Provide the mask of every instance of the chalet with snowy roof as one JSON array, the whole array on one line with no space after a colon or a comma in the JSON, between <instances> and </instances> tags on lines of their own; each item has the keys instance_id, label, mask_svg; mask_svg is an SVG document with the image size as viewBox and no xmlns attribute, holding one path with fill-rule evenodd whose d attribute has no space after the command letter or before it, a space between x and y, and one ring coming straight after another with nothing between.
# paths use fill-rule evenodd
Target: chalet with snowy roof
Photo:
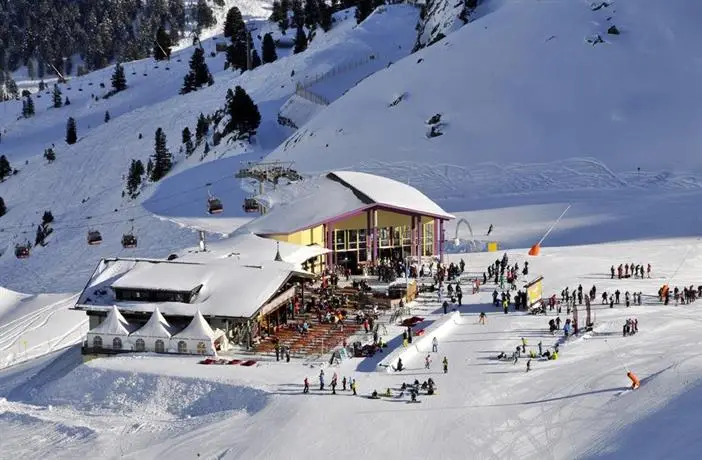
<instances>
[{"instance_id":1,"label":"chalet with snowy roof","mask_svg":"<svg viewBox=\"0 0 702 460\"><path fill-rule=\"evenodd\" d=\"M267 212L227 238L209 245L164 259L107 258L100 261L73 309L88 313L90 330L83 348L88 353L138 351L209 354L229 348L230 342L242 343L241 335L249 345L256 338L273 334L278 325L287 325L287 314L297 293L325 266L343 265L355 272L384 258L418 260L443 256L444 222L454 218L416 189L393 180L365 173L338 171L295 183L258 198Z\"/></svg>"},{"instance_id":2,"label":"chalet with snowy roof","mask_svg":"<svg viewBox=\"0 0 702 460\"><path fill-rule=\"evenodd\" d=\"M312 261L304 267L315 271L315 264L342 265L357 273L367 264L374 264L381 259L404 259L411 256L414 260L431 257L442 258L444 249L444 223L455 217L448 213L418 190L406 184L387 178L366 173L347 171L334 171L284 187L256 198L266 211L264 215L245 226L243 230L260 236L298 245L316 245L330 250L326 256Z\"/></svg>"}]
</instances>

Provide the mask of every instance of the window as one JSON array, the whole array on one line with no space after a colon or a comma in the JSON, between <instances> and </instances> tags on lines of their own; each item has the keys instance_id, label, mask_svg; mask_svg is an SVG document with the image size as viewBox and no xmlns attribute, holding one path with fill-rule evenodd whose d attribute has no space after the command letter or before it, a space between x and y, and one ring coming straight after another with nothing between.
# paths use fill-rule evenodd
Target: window
<instances>
[{"instance_id":1,"label":"window","mask_svg":"<svg viewBox=\"0 0 702 460\"><path fill-rule=\"evenodd\" d=\"M199 342L197 345L197 353L200 354L205 354L206 352L206 346L204 342Z\"/></svg>"},{"instance_id":2,"label":"window","mask_svg":"<svg viewBox=\"0 0 702 460\"><path fill-rule=\"evenodd\" d=\"M103 344L102 338L99 336L95 336L93 340L93 348L100 349L102 348Z\"/></svg>"},{"instance_id":3,"label":"window","mask_svg":"<svg viewBox=\"0 0 702 460\"><path fill-rule=\"evenodd\" d=\"M122 342L120 338L119 337L115 337L113 340L113 349L117 350L121 350L122 348Z\"/></svg>"},{"instance_id":4,"label":"window","mask_svg":"<svg viewBox=\"0 0 702 460\"><path fill-rule=\"evenodd\" d=\"M179 341L177 347L178 353L187 353L187 345L185 341Z\"/></svg>"},{"instance_id":5,"label":"window","mask_svg":"<svg viewBox=\"0 0 702 460\"><path fill-rule=\"evenodd\" d=\"M358 238L359 248L366 248L367 235L365 230L357 230L358 234Z\"/></svg>"},{"instance_id":6,"label":"window","mask_svg":"<svg viewBox=\"0 0 702 460\"><path fill-rule=\"evenodd\" d=\"M165 348L164 343L163 341L159 339L160 340L156 340L155 345L155 352L158 353L163 353L165 352Z\"/></svg>"},{"instance_id":7,"label":"window","mask_svg":"<svg viewBox=\"0 0 702 460\"><path fill-rule=\"evenodd\" d=\"M334 231L335 237L334 236L335 244L335 250L338 251L342 251L346 249L345 247L346 239L346 231L344 230L336 230Z\"/></svg>"},{"instance_id":8,"label":"window","mask_svg":"<svg viewBox=\"0 0 702 460\"><path fill-rule=\"evenodd\" d=\"M410 230L409 226L405 225L406 226L402 226L402 245L405 246L409 246L411 243L410 234Z\"/></svg>"},{"instance_id":9,"label":"window","mask_svg":"<svg viewBox=\"0 0 702 460\"><path fill-rule=\"evenodd\" d=\"M348 249L350 250L354 250L358 249L358 233L360 233L356 230L348 230Z\"/></svg>"},{"instance_id":10,"label":"window","mask_svg":"<svg viewBox=\"0 0 702 460\"><path fill-rule=\"evenodd\" d=\"M402 227L393 227L393 246L399 246L402 240Z\"/></svg>"},{"instance_id":11,"label":"window","mask_svg":"<svg viewBox=\"0 0 702 460\"><path fill-rule=\"evenodd\" d=\"M390 233L388 227L384 227L379 229L379 246L382 247L388 247L390 244Z\"/></svg>"},{"instance_id":12,"label":"window","mask_svg":"<svg viewBox=\"0 0 702 460\"><path fill-rule=\"evenodd\" d=\"M135 345L135 350L138 352L144 352L145 350L145 341L142 339L140 338L136 340Z\"/></svg>"}]
</instances>

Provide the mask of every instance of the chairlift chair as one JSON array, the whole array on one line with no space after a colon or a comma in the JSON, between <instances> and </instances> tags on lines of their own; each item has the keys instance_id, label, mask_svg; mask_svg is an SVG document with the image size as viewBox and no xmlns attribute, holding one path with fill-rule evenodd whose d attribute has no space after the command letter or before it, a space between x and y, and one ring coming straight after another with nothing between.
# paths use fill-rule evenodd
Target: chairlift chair
<instances>
[{"instance_id":1,"label":"chairlift chair","mask_svg":"<svg viewBox=\"0 0 702 460\"><path fill-rule=\"evenodd\" d=\"M123 248L127 249L136 248L137 246L137 240L136 236L131 233L127 233L122 236L121 244L122 243Z\"/></svg>"},{"instance_id":2,"label":"chairlift chair","mask_svg":"<svg viewBox=\"0 0 702 460\"><path fill-rule=\"evenodd\" d=\"M208 214L212 215L215 214L219 214L223 212L223 205L220 199L211 194L208 188L208 198L207 202L208 210ZM212 185L208 183L207 186Z\"/></svg>"},{"instance_id":3,"label":"chairlift chair","mask_svg":"<svg viewBox=\"0 0 702 460\"><path fill-rule=\"evenodd\" d=\"M102 237L99 231L95 230L89 230L88 232L87 239L87 243L90 245L98 245L102 243Z\"/></svg>"},{"instance_id":4,"label":"chairlift chair","mask_svg":"<svg viewBox=\"0 0 702 460\"><path fill-rule=\"evenodd\" d=\"M137 246L137 238L134 234L133 218L129 221L133 223L129 232L123 234L121 242L123 248L127 249L136 248Z\"/></svg>"},{"instance_id":5,"label":"chairlift chair","mask_svg":"<svg viewBox=\"0 0 702 460\"><path fill-rule=\"evenodd\" d=\"M30 255L30 248L29 244L25 245L21 245L17 244L15 247L15 254L16 258L21 259L25 259L29 257Z\"/></svg>"},{"instance_id":6,"label":"chairlift chair","mask_svg":"<svg viewBox=\"0 0 702 460\"><path fill-rule=\"evenodd\" d=\"M257 201L253 198L245 198L243 206L244 211L248 213L255 212L257 212L259 208L258 205Z\"/></svg>"}]
</instances>

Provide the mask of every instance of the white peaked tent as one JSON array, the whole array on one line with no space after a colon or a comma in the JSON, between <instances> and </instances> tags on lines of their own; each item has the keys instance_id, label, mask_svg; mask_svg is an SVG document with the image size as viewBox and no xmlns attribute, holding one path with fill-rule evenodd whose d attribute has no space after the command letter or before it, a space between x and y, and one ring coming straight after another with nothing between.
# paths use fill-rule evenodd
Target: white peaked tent
<instances>
[{"instance_id":1,"label":"white peaked tent","mask_svg":"<svg viewBox=\"0 0 702 460\"><path fill-rule=\"evenodd\" d=\"M139 352L144 351L166 352L169 341L174 332L174 328L169 324L162 314L157 305L150 318L146 324L137 330L131 333L129 337L134 350Z\"/></svg>"},{"instance_id":2,"label":"white peaked tent","mask_svg":"<svg viewBox=\"0 0 702 460\"><path fill-rule=\"evenodd\" d=\"M127 321L119 311L116 306L113 306L104 321L96 327L87 333L87 341L88 347L98 349L111 349L118 350L131 348L127 342L130 333L134 328Z\"/></svg>"},{"instance_id":3,"label":"white peaked tent","mask_svg":"<svg viewBox=\"0 0 702 460\"><path fill-rule=\"evenodd\" d=\"M171 337L171 348L179 353L198 354L215 355L215 341L220 340L226 340L221 331L215 332L206 321L198 309L189 325L180 332Z\"/></svg>"}]
</instances>

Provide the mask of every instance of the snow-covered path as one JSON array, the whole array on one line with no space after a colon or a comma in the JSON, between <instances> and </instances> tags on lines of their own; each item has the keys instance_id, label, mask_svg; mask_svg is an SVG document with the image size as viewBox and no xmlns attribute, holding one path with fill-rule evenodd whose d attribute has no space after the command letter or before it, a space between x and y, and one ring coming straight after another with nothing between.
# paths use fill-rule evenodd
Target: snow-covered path
<instances>
[{"instance_id":1,"label":"snow-covered path","mask_svg":"<svg viewBox=\"0 0 702 460\"><path fill-rule=\"evenodd\" d=\"M669 433L676 432L676 446L689 444L696 453L694 413L679 408L700 399L702 358L698 358L699 302L684 306L658 305L655 293L664 281L676 286L694 284L702 256L702 244L694 239L664 240L562 248L544 248L542 256L530 259L530 273L545 276L545 294L595 284L598 290L643 291L644 306L606 308L597 301L592 305L597 324L594 333L566 342L547 333L548 317L498 312L490 305L492 285L476 296L466 293L458 322L441 340L430 371L423 369L423 354L406 360L403 373L360 372L376 363L351 359L331 368L319 362L293 360L290 364L262 359L256 367L197 365L197 358L136 356L96 360L82 365L77 355L66 352L54 365L49 358L0 371L0 413L0 432L16 441L40 427L44 441L20 452L47 458L71 458L97 451L105 458L193 458L258 459L285 458L291 451L299 458L466 458L490 459L533 458L665 458L674 447ZM533 360L531 372L525 373L525 358L515 364L494 360L499 351L512 352L523 336L534 349L541 340L544 349L561 340L558 361ZM430 376L438 383L438 395L420 397L422 404L406 404L407 396L372 400L361 397L391 387L396 397L402 381L425 380ZM630 261L634 257L643 258L634 263L653 263L652 279L609 280L609 265ZM328 381L333 373L357 379L360 397L342 391L335 397L318 389L316 380L322 365ZM430 322L443 316L436 294L422 296L412 310ZM485 253L464 256L468 272L478 272L499 254ZM623 366L633 369L643 382L637 393L623 391L629 383ZM622 338L621 327L628 317L638 317L640 333ZM402 328L389 325L386 340L395 344ZM525 251L509 251L510 261L524 265ZM660 416L667 424L652 436L645 435ZM301 395L302 379L310 378L311 395ZM449 373L444 376L439 364L444 355L449 358ZM488 313L487 325L476 323L480 310Z\"/></svg>"}]
</instances>

